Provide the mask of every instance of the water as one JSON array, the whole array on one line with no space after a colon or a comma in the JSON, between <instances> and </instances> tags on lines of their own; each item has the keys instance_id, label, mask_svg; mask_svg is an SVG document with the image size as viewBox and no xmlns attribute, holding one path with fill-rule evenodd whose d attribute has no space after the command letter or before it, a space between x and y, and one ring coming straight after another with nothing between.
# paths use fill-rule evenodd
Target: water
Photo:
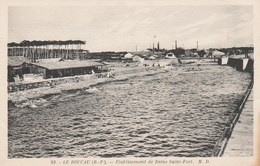
<instances>
[{"instance_id":1,"label":"water","mask_svg":"<svg viewBox=\"0 0 260 166\"><path fill-rule=\"evenodd\" d=\"M9 158L64 157L147 157L164 156L195 157L210 156L216 142L220 137L226 126L229 116L235 109L246 89L250 80L250 74L236 71L230 67L210 66L202 67L202 71L194 72L187 72L176 74L176 71L171 71L166 73L149 76L132 78L126 81L114 82L97 86L87 90L69 92L33 101L38 107L36 108L24 108L10 107L8 118L8 150Z\"/></svg>"}]
</instances>

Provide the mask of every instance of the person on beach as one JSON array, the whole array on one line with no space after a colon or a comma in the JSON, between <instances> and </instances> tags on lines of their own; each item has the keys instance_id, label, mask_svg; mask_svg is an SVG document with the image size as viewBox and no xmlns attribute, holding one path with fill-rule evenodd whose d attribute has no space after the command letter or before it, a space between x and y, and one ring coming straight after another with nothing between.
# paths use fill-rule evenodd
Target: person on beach
<instances>
[{"instance_id":1,"label":"person on beach","mask_svg":"<svg viewBox=\"0 0 260 166\"><path fill-rule=\"evenodd\" d=\"M93 74L91 75L95 75L95 73L93 69L92 69L91 73Z\"/></svg>"},{"instance_id":2,"label":"person on beach","mask_svg":"<svg viewBox=\"0 0 260 166\"><path fill-rule=\"evenodd\" d=\"M200 68L201 64L200 59L197 63L198 69L201 70Z\"/></svg>"},{"instance_id":3,"label":"person on beach","mask_svg":"<svg viewBox=\"0 0 260 166\"><path fill-rule=\"evenodd\" d=\"M23 73L20 71L18 75L20 80L21 81L25 80L24 79Z\"/></svg>"},{"instance_id":4,"label":"person on beach","mask_svg":"<svg viewBox=\"0 0 260 166\"><path fill-rule=\"evenodd\" d=\"M59 71L58 72L59 77L62 77L62 73L63 72Z\"/></svg>"}]
</instances>

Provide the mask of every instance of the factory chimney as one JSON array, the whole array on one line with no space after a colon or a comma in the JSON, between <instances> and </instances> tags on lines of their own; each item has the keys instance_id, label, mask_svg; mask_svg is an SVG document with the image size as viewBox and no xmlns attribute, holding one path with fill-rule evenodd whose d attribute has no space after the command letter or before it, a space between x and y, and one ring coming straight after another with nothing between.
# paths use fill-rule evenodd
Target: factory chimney
<instances>
[{"instance_id":1,"label":"factory chimney","mask_svg":"<svg viewBox=\"0 0 260 166\"><path fill-rule=\"evenodd\" d=\"M177 49L177 40L175 40L175 49Z\"/></svg>"}]
</instances>

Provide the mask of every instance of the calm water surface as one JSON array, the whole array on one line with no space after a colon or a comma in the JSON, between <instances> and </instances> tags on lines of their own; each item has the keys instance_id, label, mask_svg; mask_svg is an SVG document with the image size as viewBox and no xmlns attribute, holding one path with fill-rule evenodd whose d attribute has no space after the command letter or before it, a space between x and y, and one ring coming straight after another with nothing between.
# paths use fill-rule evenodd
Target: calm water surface
<instances>
[{"instance_id":1,"label":"calm water surface","mask_svg":"<svg viewBox=\"0 0 260 166\"><path fill-rule=\"evenodd\" d=\"M242 96L246 90L250 80L250 74L236 71L230 67L216 66L203 67L201 72L188 72L176 74L175 71L149 76L132 78L126 81L116 82L96 86L88 90L69 92L33 101L39 108L23 108L9 107L8 122L8 149L10 158L63 157L143 157L166 156L183 156L187 157L210 156L216 142L227 125L227 121L230 115L235 109Z\"/></svg>"}]
</instances>

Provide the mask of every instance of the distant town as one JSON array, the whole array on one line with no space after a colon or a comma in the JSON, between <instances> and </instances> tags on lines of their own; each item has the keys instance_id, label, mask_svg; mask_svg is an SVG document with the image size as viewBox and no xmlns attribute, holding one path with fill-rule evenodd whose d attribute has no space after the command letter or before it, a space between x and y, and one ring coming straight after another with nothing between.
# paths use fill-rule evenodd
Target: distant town
<instances>
[{"instance_id":1,"label":"distant town","mask_svg":"<svg viewBox=\"0 0 260 166\"><path fill-rule=\"evenodd\" d=\"M152 48L148 48L142 51L128 52L115 52L111 51L103 52L90 52L81 48L87 43L81 40L51 41L29 41L25 40L19 43L8 43L8 82L15 82L14 77L18 75L21 81L23 79L23 75L31 73L42 75L44 79L66 76L85 74L89 74L98 72L107 71L107 69L102 62L111 62L111 61L127 63L136 62L143 62L146 60L152 60L180 58L217 58L225 56L232 56L243 55L247 56L254 51L253 47L243 47L219 48L199 49L199 44L197 41L197 48L187 49L178 46L178 42L175 40L175 48L168 50L160 47L160 43L153 44ZM56 63L57 59L58 59L64 63ZM82 61L84 60L91 60L89 61Z\"/></svg>"}]
</instances>

